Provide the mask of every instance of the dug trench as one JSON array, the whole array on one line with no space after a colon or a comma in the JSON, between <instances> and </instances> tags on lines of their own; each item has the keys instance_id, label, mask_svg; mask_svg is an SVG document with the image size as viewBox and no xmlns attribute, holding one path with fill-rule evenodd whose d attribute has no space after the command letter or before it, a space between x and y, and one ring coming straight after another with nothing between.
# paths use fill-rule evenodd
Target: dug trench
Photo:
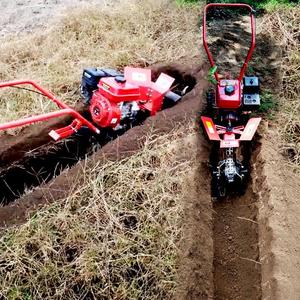
<instances>
[{"instance_id":1,"label":"dug trench","mask_svg":"<svg viewBox=\"0 0 300 300\"><path fill-rule=\"evenodd\" d=\"M130 155L142 147L150 131L169 132L177 123L184 122L185 118L189 117L199 110L201 99L201 94L206 84L204 77L207 71L198 61L198 57L192 58L195 66L192 70L185 61L168 66L160 64L153 67L154 73L166 72L185 85L196 85L189 93L185 95L180 103L171 108L165 109L153 117L146 119L144 123L129 130L112 142L110 136L102 142L104 146L98 151L94 152L90 143L90 137L78 135L69 140L56 144L52 142L41 133L47 134L47 130L39 125L40 131L33 128L35 133L31 135L34 147L27 146L25 152L19 147L25 143L24 139L17 140L15 145L12 141L8 147L3 149L1 155L1 199L6 205L0 208L0 226L18 223L26 217L29 211L33 211L36 207L52 200L60 199L67 195L77 182L81 180L80 176L82 171L83 165L89 162L91 166L100 159L110 158L114 160ZM79 161L90 154L89 161ZM10 157L10 153L16 159L15 161ZM12 148L18 150L13 152Z\"/></svg>"},{"instance_id":2,"label":"dug trench","mask_svg":"<svg viewBox=\"0 0 300 300\"><path fill-rule=\"evenodd\" d=\"M241 196L230 195L223 201L213 202L212 206L209 205L210 201L209 159L211 151L209 143L200 134L197 145L199 165L194 177L189 185L189 195L185 201L184 230L181 252L181 262L179 266L178 293L178 299L216 299L220 300L239 299L261 299L270 295L270 280L272 272L272 262L269 254L271 237L268 231L267 220L261 210L262 202L268 202L261 197L268 197L268 189L265 185L264 179L263 162L260 155L262 138L256 139L252 145L251 166L251 177L248 182L245 194ZM216 37L209 44L220 73L225 74L229 70L237 75L241 67L241 63L246 56L250 41L250 33L245 27L248 23L248 17L232 15L217 21L214 17L208 29L210 34ZM260 77L263 91L278 91L280 87L280 71L281 51L267 33L262 32L257 35L257 46L248 71L248 75L255 74ZM239 39L242 35L243 39Z\"/></svg>"},{"instance_id":3,"label":"dug trench","mask_svg":"<svg viewBox=\"0 0 300 300\"><path fill-rule=\"evenodd\" d=\"M11 202L7 205L0 208L0 225L2 229L22 224L39 209L48 204L62 200L72 193L75 189L84 184L85 179L84 172L90 168L94 168L95 163L100 164L108 161L117 161L132 155L142 149L151 135L162 135L173 131L177 125L190 124L190 121L195 119L202 106L203 93L207 88L207 65L202 65L199 57L193 57L169 67L157 67L169 74L174 68L182 74L188 74L196 79L197 83L192 91L183 97L182 101L173 107L160 112L155 116L147 119L141 126L137 126L126 132L121 136L105 145L86 160L81 160L72 167L65 170L47 183L42 183L32 191L22 196L16 201ZM195 176L191 176L185 199L183 199L184 213L183 220L184 226L178 262L178 286L177 293L178 299L207 299L213 295L213 274L212 270L213 254L212 215L209 182L209 172L207 166L207 162L209 155L209 145L204 141L197 128L196 135L199 139L186 155L188 160L191 152L196 154L196 163L199 164Z\"/></svg>"},{"instance_id":4,"label":"dug trench","mask_svg":"<svg viewBox=\"0 0 300 300\"><path fill-rule=\"evenodd\" d=\"M187 196L183 199L185 208L184 214L183 235L180 247L180 253L178 271L178 284L177 299L262 299L261 274L262 270L259 245L258 213L259 195L259 186L254 187L254 178L260 175L255 172L260 168L253 168L251 180L244 196L236 197L231 197L222 202L216 202L212 206L210 196L209 161L210 146L197 130L199 139L195 148L199 164L196 173L190 179L190 189ZM86 167L93 167L95 162L116 161L131 155L142 149L147 140L147 136L151 133L159 135L170 132L176 124L184 122L194 117L201 109L204 90L208 88L205 78L208 69L198 63L199 57L181 62L180 72L185 72L196 78L197 83L193 90L183 98L182 102L172 108L160 112L155 117L149 118L142 125L131 129L90 156L88 160L72 162L73 167L65 171L59 170L60 175L53 179L46 177L48 182L43 181L32 191L5 206L0 209L0 227L7 227L22 223L38 209L48 203L61 200L70 194L74 187L79 186L86 180L82 174ZM258 163L256 159L260 151L259 142L252 155L252 166ZM266 37L261 37L261 44L266 45ZM269 47L261 47L261 51L265 54ZM183 70L183 65L195 67ZM273 64L268 61L269 67Z\"/></svg>"},{"instance_id":5,"label":"dug trench","mask_svg":"<svg viewBox=\"0 0 300 300\"><path fill-rule=\"evenodd\" d=\"M213 234L214 254L213 263L214 299L262 299L266 288L265 282L270 270L265 271L266 267L263 258L265 253L269 251L266 247L271 246L261 241L267 236L263 232L261 222L262 218L260 208L262 195L266 189L261 178L263 173L263 162L260 157L262 138L258 137L252 144L251 167L251 176L245 194L241 196L232 195L223 201L213 202ZM249 16L232 15L218 21L213 19L209 27L209 33L217 38L209 43L220 72L225 75L228 70L238 75L243 60L246 56L250 42L250 33L247 27L249 20ZM267 33L261 32L256 35L256 49L246 74L259 76L261 81L261 90L266 92L269 90L276 91L280 90L280 65L281 51ZM262 98L264 108L264 94ZM263 118L267 117L266 113ZM242 41L239 37L243 37Z\"/></svg>"},{"instance_id":6,"label":"dug trench","mask_svg":"<svg viewBox=\"0 0 300 300\"><path fill-rule=\"evenodd\" d=\"M240 196L236 196L232 195L221 201L214 202L213 207L213 228L214 250L214 283L215 299L262 299L261 280L261 266L259 242L259 227L258 223L259 215L259 192L253 186L253 178L257 176L255 172L256 168L252 168L250 178L244 195ZM253 143L253 148L251 166L257 165L257 158L260 152L261 147L259 141Z\"/></svg>"},{"instance_id":7,"label":"dug trench","mask_svg":"<svg viewBox=\"0 0 300 300\"><path fill-rule=\"evenodd\" d=\"M178 268L178 280L177 299L236 299L260 299L260 273L258 239L256 219L257 210L256 205L257 198L250 181L248 189L244 197L228 199L227 201L216 203L212 206L210 195L209 162L210 145L203 137L198 128L197 133L198 140L193 151L196 151L198 167L195 175L190 178L188 192L184 200L184 215L183 236L180 245ZM0 208L0 224L2 228L20 224L26 221L29 216L46 204L61 200L67 196L78 186L84 183L85 178L83 174L85 170L100 162L120 160L133 154L143 147L149 134L159 135L170 132L177 124L181 124L195 117L202 107L203 92L208 87L205 78L207 71L201 64L191 69L187 69L188 73L198 80L193 90L183 98L182 102L172 108L159 112L156 116L149 118L140 126L134 127L121 136L105 145L86 160L71 162L77 165L63 171L55 178L41 184L32 191L5 206Z\"/></svg>"},{"instance_id":8,"label":"dug trench","mask_svg":"<svg viewBox=\"0 0 300 300\"><path fill-rule=\"evenodd\" d=\"M49 122L43 126L34 126L25 129L15 141L9 136L6 141L5 136L1 138L4 146L1 147L0 162L0 201L4 206L16 200L33 189L50 181L66 169L71 167L81 160L93 154L96 149L103 146L119 136L125 132L118 132L102 130L100 136L95 136L87 129L65 140L56 143L49 140L48 133L51 129L66 125L70 121L67 117L56 121ZM175 86L178 91L188 87L187 92L190 92L194 87L196 83L196 78L183 68L178 66L172 66L158 65L153 67L153 80L162 72L166 73L175 78ZM90 119L88 108L79 105L78 109L86 118Z\"/></svg>"}]
</instances>

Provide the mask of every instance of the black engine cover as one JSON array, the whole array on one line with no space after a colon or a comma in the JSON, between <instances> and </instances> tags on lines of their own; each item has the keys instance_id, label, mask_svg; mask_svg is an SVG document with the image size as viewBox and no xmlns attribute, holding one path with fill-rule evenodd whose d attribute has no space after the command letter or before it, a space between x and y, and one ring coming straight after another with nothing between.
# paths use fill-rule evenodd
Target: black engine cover
<instances>
[{"instance_id":1,"label":"black engine cover","mask_svg":"<svg viewBox=\"0 0 300 300\"><path fill-rule=\"evenodd\" d=\"M117 70L106 68L87 68L83 70L83 72L82 79L80 88L81 94L84 99L84 103L89 104L90 101L92 97L93 93L97 88L97 86L101 78L106 77L114 77L122 75L123 74L117 71Z\"/></svg>"},{"instance_id":2,"label":"black engine cover","mask_svg":"<svg viewBox=\"0 0 300 300\"><path fill-rule=\"evenodd\" d=\"M243 89L243 93L246 94L259 94L259 78L254 76L250 76L252 77L244 77L243 82L244 84Z\"/></svg>"}]
</instances>

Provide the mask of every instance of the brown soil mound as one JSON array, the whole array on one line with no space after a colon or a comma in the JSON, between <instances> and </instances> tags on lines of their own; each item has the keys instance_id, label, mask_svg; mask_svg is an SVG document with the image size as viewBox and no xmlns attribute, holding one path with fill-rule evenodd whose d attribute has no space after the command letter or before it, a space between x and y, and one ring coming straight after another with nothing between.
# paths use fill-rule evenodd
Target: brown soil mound
<instances>
[{"instance_id":1,"label":"brown soil mound","mask_svg":"<svg viewBox=\"0 0 300 300\"><path fill-rule=\"evenodd\" d=\"M277 128L270 125L266 127L261 152L258 158L260 163L261 168L257 170L256 187L260 195L260 217L259 222L260 246L262 266L262 275L263 299L299 299L300 291L299 279L300 269L300 248L299 243L300 235L299 230L300 224L300 220L299 216L300 212L299 200L300 188L300 177L299 170L295 169L285 161L284 157L280 153L281 150L278 144L280 137Z\"/></svg>"}]
</instances>

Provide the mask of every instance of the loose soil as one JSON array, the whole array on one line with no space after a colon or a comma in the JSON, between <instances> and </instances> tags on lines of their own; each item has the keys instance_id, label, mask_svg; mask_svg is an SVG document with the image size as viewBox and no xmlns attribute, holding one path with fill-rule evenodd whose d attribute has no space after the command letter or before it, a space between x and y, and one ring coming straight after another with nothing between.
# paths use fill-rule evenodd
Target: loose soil
<instances>
[{"instance_id":1,"label":"loose soil","mask_svg":"<svg viewBox=\"0 0 300 300\"><path fill-rule=\"evenodd\" d=\"M291 164L290 166L281 154L282 150L278 143L280 136L276 127L266 123L263 137L261 151L258 157L259 162L255 180L256 189L260 196L259 207L259 227L260 247L262 267L262 277L263 299L290 299L288 300L300 299L300 287L299 283L300 265L300 248L299 244L300 236L299 230L300 226L300 208L299 204L300 186L300 177L299 170L295 170Z\"/></svg>"},{"instance_id":2,"label":"loose soil","mask_svg":"<svg viewBox=\"0 0 300 300\"><path fill-rule=\"evenodd\" d=\"M259 246L258 207L259 196L253 189L252 182L249 182L247 190L244 196L240 197L231 197L223 201L214 203L214 275L215 299L261 299L261 267ZM261 147L257 147L253 157L253 165L255 162Z\"/></svg>"},{"instance_id":3,"label":"loose soil","mask_svg":"<svg viewBox=\"0 0 300 300\"><path fill-rule=\"evenodd\" d=\"M176 299L213 299L214 290L213 279L213 216L212 204L210 194L210 177L208 165L208 161L210 150L210 146L202 135L199 134L201 128L197 128L197 138L194 149L191 149L191 152L196 151L196 160L198 163L195 174L186 182L186 194L184 198L183 236L180 246L180 260L178 274L178 286ZM190 152L190 156L194 155Z\"/></svg>"}]
</instances>

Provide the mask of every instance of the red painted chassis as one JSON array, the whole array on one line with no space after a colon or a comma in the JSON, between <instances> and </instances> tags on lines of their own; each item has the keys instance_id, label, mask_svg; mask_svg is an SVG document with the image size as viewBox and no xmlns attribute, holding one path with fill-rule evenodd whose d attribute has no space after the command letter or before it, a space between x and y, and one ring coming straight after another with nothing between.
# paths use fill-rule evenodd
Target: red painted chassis
<instances>
[{"instance_id":1,"label":"red painted chassis","mask_svg":"<svg viewBox=\"0 0 300 300\"><path fill-rule=\"evenodd\" d=\"M69 116L73 118L73 120L71 124L65 127L52 131L48 134L55 140L56 140L68 137L79 130L82 126L86 126L95 133L98 134L100 133L99 129L95 127L92 123L87 120L76 111L60 100L47 90L37 84L36 82L28 80L22 80L20 81L12 81L0 83L0 88L4 88L25 85L31 85L43 95L53 102L58 106L59 110L51 112L23 118L16 120L0 124L0 130L6 130L24 126L39 122L46 121L50 119L54 119L58 117L65 116Z\"/></svg>"},{"instance_id":2,"label":"red painted chassis","mask_svg":"<svg viewBox=\"0 0 300 300\"><path fill-rule=\"evenodd\" d=\"M175 79L167 75L162 73L155 83L151 81L151 70L138 68L126 67L125 72L126 83L118 83L114 77L106 77L101 79L98 85L98 89L94 94L90 108L91 116L94 122L100 128L115 127L120 123L121 112L118 106L119 102L133 101L137 103L142 110L149 111L151 116L161 109L164 96L169 90ZM0 88L17 87L24 85L30 85L36 89L41 94L56 104L59 110L51 112L23 118L16 120L0 124L0 130L6 130L33 124L34 123L45 121L63 116L69 116L73 118L72 123L65 127L51 131L49 135L56 141L70 136L75 133L83 126L88 128L94 133L99 134L100 130L75 110L57 98L50 92L37 84L36 82L28 80L22 80L20 81L13 81L0 83ZM96 116L94 112L96 105L101 113ZM103 101L105 103L100 107L100 105ZM133 90L136 94L131 94Z\"/></svg>"},{"instance_id":3,"label":"red painted chassis","mask_svg":"<svg viewBox=\"0 0 300 300\"><path fill-rule=\"evenodd\" d=\"M240 141L251 141L259 125L261 118L259 117L250 119L244 127L243 125L239 126L233 127L231 131L228 131L226 127L214 124L213 120L211 118L202 116L201 119L204 126L207 134L210 140L215 141L220 141L220 148L236 148L240 146ZM240 136L239 138L236 138L236 134Z\"/></svg>"}]
</instances>

